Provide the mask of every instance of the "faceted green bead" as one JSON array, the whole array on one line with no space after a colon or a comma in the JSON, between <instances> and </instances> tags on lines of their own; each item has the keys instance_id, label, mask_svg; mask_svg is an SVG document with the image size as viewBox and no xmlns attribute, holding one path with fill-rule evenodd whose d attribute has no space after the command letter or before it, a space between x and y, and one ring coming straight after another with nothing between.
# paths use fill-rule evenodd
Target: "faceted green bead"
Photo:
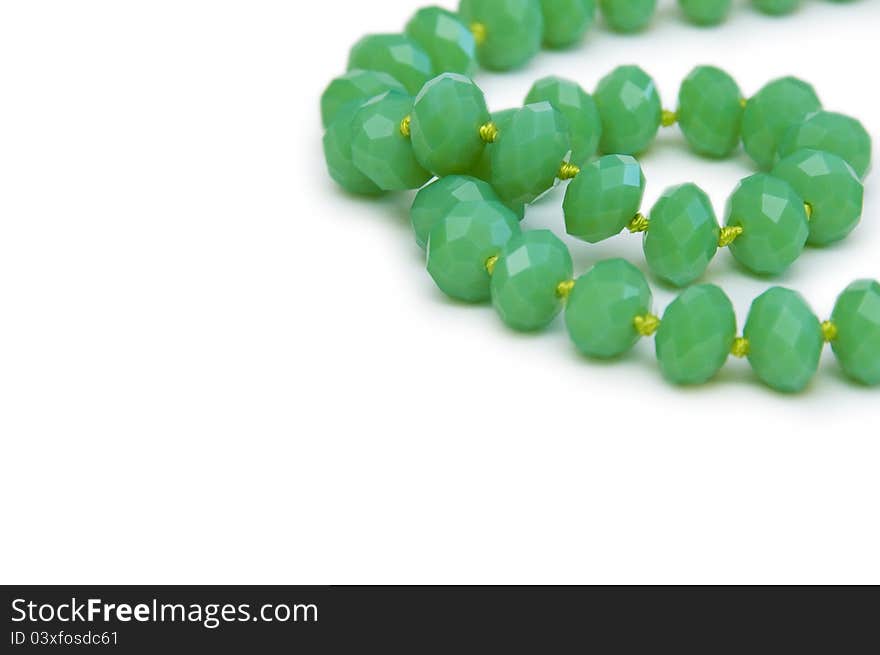
<instances>
[{"instance_id":1,"label":"faceted green bead","mask_svg":"<svg viewBox=\"0 0 880 655\"><path fill-rule=\"evenodd\" d=\"M488 181L492 180L491 156L492 144L489 144L483 151L481 157L469 173L475 177ZM517 112L518 108L511 108L492 113L490 119L497 127L499 134L505 132L513 117Z\"/></svg>"},{"instance_id":2,"label":"faceted green bead","mask_svg":"<svg viewBox=\"0 0 880 655\"><path fill-rule=\"evenodd\" d=\"M874 280L861 280L850 284L838 298L832 316L832 320L837 329L837 337L832 342L832 348L841 366L847 375L865 385L880 385L880 284Z\"/></svg>"},{"instance_id":3,"label":"faceted green bead","mask_svg":"<svg viewBox=\"0 0 880 655\"><path fill-rule=\"evenodd\" d=\"M475 39L468 26L455 13L433 6L419 9L406 25L405 33L429 55L435 73L452 72L472 76L477 70Z\"/></svg>"},{"instance_id":4,"label":"faceted green bead","mask_svg":"<svg viewBox=\"0 0 880 655\"><path fill-rule=\"evenodd\" d=\"M744 232L730 245L731 254L745 267L756 274L775 275L781 273L793 263L803 251L809 232L809 225L803 201L786 181L766 174L756 174L741 181L728 201L726 225L731 226L741 226Z\"/></svg>"},{"instance_id":5,"label":"faceted green bead","mask_svg":"<svg viewBox=\"0 0 880 655\"><path fill-rule=\"evenodd\" d=\"M791 13L797 9L801 0L752 0L753 5L761 12L770 15L782 15Z\"/></svg>"},{"instance_id":6,"label":"faceted green bead","mask_svg":"<svg viewBox=\"0 0 880 655\"><path fill-rule=\"evenodd\" d=\"M519 224L513 212L501 203L492 201L462 203L453 207L447 215L434 225L430 233L427 249L427 270L439 288L450 297L469 302L478 302L488 300L490 296L490 276L485 263L492 257L498 255L504 246L512 237L520 232Z\"/></svg>"},{"instance_id":7,"label":"faceted green bead","mask_svg":"<svg viewBox=\"0 0 880 655\"><path fill-rule=\"evenodd\" d=\"M328 172L335 181L346 190L352 193L371 195L379 194L383 191L357 168L352 160L353 122L354 117L360 108L357 102L340 108L333 121L327 129L323 138L323 146Z\"/></svg>"},{"instance_id":8,"label":"faceted green bead","mask_svg":"<svg viewBox=\"0 0 880 655\"><path fill-rule=\"evenodd\" d=\"M779 146L779 155L783 157L803 148L809 148L834 153L849 163L860 178L864 178L870 167L871 151L871 137L860 122L854 118L833 112L819 111L809 116L802 122L792 126L788 129Z\"/></svg>"},{"instance_id":9,"label":"faceted green bead","mask_svg":"<svg viewBox=\"0 0 880 655\"><path fill-rule=\"evenodd\" d=\"M420 247L426 247L430 232L434 225L459 204L489 201L499 201L498 196L487 182L471 177L459 175L453 175L437 179L419 190L411 208L411 220L416 240Z\"/></svg>"},{"instance_id":10,"label":"faceted green bead","mask_svg":"<svg viewBox=\"0 0 880 655\"><path fill-rule=\"evenodd\" d=\"M704 383L714 377L726 362L736 336L736 317L731 301L719 287L709 284L690 287L678 296L665 310L655 338L656 353L663 375L671 382L684 385Z\"/></svg>"},{"instance_id":11,"label":"faceted green bead","mask_svg":"<svg viewBox=\"0 0 880 655\"><path fill-rule=\"evenodd\" d=\"M706 26L716 25L724 21L730 11L732 0L678 0L681 9L687 19L691 22L697 25Z\"/></svg>"},{"instance_id":12,"label":"faceted green bead","mask_svg":"<svg viewBox=\"0 0 880 655\"><path fill-rule=\"evenodd\" d=\"M562 301L556 290L560 282L571 280L573 273L573 265L570 253L564 243L549 230L532 230L513 237L505 246L495 266L491 282L492 303L505 324L517 330L528 331L541 329L550 323L562 308Z\"/></svg>"},{"instance_id":13,"label":"faceted green bead","mask_svg":"<svg viewBox=\"0 0 880 655\"><path fill-rule=\"evenodd\" d=\"M568 298L565 314L565 320L568 331L576 347L582 352L593 357L608 358L617 356L629 350L640 337L634 325L634 318L650 312L652 302L652 294L644 275L628 261L617 258L599 262L577 280Z\"/></svg>"},{"instance_id":14,"label":"faceted green bead","mask_svg":"<svg viewBox=\"0 0 880 655\"><path fill-rule=\"evenodd\" d=\"M625 33L632 33L642 30L650 23L656 8L657 0L599 0L599 4L606 23L614 31Z\"/></svg>"},{"instance_id":15,"label":"faceted green bead","mask_svg":"<svg viewBox=\"0 0 880 655\"><path fill-rule=\"evenodd\" d=\"M365 36L354 45L350 51L348 69L359 69L385 72L401 83L411 95L415 95L433 75L432 63L427 53L410 38L401 34L379 34Z\"/></svg>"},{"instance_id":16,"label":"faceted green bead","mask_svg":"<svg viewBox=\"0 0 880 655\"><path fill-rule=\"evenodd\" d=\"M425 84L414 101L410 125L412 145L416 158L423 167L438 176L465 173L472 169L482 155L485 145L479 134L479 127L489 121L490 117L483 93L471 79L456 73L444 73Z\"/></svg>"},{"instance_id":17,"label":"faceted green bead","mask_svg":"<svg viewBox=\"0 0 880 655\"><path fill-rule=\"evenodd\" d=\"M413 100L410 96L390 91L368 101L362 106L353 119L352 159L356 167L381 189L390 191L417 188L421 186L432 176L420 166L414 155L411 141L400 131L401 121L411 112Z\"/></svg>"},{"instance_id":18,"label":"faceted green bead","mask_svg":"<svg viewBox=\"0 0 880 655\"><path fill-rule=\"evenodd\" d=\"M863 185L848 163L836 155L822 151L805 149L796 152L778 162L772 171L773 175L786 181L811 206L808 243L819 246L825 245L844 238L855 228L861 218L863 202Z\"/></svg>"},{"instance_id":19,"label":"faceted green bead","mask_svg":"<svg viewBox=\"0 0 880 655\"><path fill-rule=\"evenodd\" d=\"M646 259L651 271L659 278L675 286L683 287L701 277L717 251L720 230L715 214L708 196L696 185L689 183L667 189L651 210L648 230L645 234L643 246Z\"/></svg>"},{"instance_id":20,"label":"faceted green bead","mask_svg":"<svg viewBox=\"0 0 880 655\"><path fill-rule=\"evenodd\" d=\"M586 165L568 185L563 203L566 230L569 234L585 241L595 243L620 233L640 210L645 186L645 178L639 163L632 157L625 155L606 155Z\"/></svg>"},{"instance_id":21,"label":"faceted green bead","mask_svg":"<svg viewBox=\"0 0 880 655\"><path fill-rule=\"evenodd\" d=\"M570 140L568 124L563 115L546 102L522 107L515 113L496 140L489 148L491 160L491 184L502 199L514 203L530 203L553 186L560 166L570 155Z\"/></svg>"},{"instance_id":22,"label":"faceted green bead","mask_svg":"<svg viewBox=\"0 0 880 655\"><path fill-rule=\"evenodd\" d=\"M780 287L773 287L757 298L752 304L744 329L744 335L749 343L749 362L757 376L770 387L783 392L796 392L805 388L817 370L824 342L820 322L803 299L797 292Z\"/></svg>"},{"instance_id":23,"label":"faceted green bead","mask_svg":"<svg viewBox=\"0 0 880 655\"><path fill-rule=\"evenodd\" d=\"M406 89L396 80L389 75L378 71L352 70L347 73L334 79L325 90L321 97L321 106L322 122L325 128L329 126L344 107L352 105L358 106L371 98L390 90L406 93Z\"/></svg>"},{"instance_id":24,"label":"faceted green bead","mask_svg":"<svg viewBox=\"0 0 880 655\"><path fill-rule=\"evenodd\" d=\"M726 72L711 66L699 66L693 70L683 82L679 92L677 118L680 127L690 147L700 155L719 158L729 156L739 145L743 112L741 101L742 95L737 83Z\"/></svg>"},{"instance_id":25,"label":"faceted green bead","mask_svg":"<svg viewBox=\"0 0 880 655\"><path fill-rule=\"evenodd\" d=\"M546 101L558 110L566 119L570 128L572 152L571 162L579 165L585 162L596 153L601 135L601 121L594 99L574 82L553 76L544 78L534 83L525 100L525 105Z\"/></svg>"},{"instance_id":26,"label":"faceted green bead","mask_svg":"<svg viewBox=\"0 0 880 655\"><path fill-rule=\"evenodd\" d=\"M484 30L485 40L477 45L477 55L481 65L488 69L501 71L513 69L522 66L539 52L543 36L543 17L539 0L460 0L459 13L469 25L479 24Z\"/></svg>"},{"instance_id":27,"label":"faceted green bead","mask_svg":"<svg viewBox=\"0 0 880 655\"><path fill-rule=\"evenodd\" d=\"M640 67L630 65L619 67L607 75L599 82L594 97L601 119L602 127L601 148L604 153L613 154L636 154L645 150L654 138L660 126L662 109L661 101L654 82Z\"/></svg>"},{"instance_id":28,"label":"faceted green bead","mask_svg":"<svg viewBox=\"0 0 880 655\"><path fill-rule=\"evenodd\" d=\"M549 48L565 48L578 42L594 22L595 14L595 0L541 0L544 23L543 44Z\"/></svg>"},{"instance_id":29,"label":"faceted green bead","mask_svg":"<svg viewBox=\"0 0 880 655\"><path fill-rule=\"evenodd\" d=\"M810 85L794 77L785 77L773 81L764 86L758 93L747 101L742 120L742 136L744 147L747 153L760 167L768 169L773 165L779 144L786 132L791 126L801 122L808 115L820 109L821 103Z\"/></svg>"}]
</instances>

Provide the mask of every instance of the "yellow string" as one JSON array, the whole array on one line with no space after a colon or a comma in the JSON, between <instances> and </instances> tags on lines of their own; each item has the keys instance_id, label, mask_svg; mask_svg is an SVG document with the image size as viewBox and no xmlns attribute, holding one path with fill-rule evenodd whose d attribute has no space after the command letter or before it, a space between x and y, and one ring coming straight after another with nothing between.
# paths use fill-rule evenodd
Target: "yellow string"
<instances>
[{"instance_id":1,"label":"yellow string","mask_svg":"<svg viewBox=\"0 0 880 655\"><path fill-rule=\"evenodd\" d=\"M731 350L732 355L738 358L744 358L750 353L750 342L744 337L737 337L734 341Z\"/></svg>"},{"instance_id":2,"label":"yellow string","mask_svg":"<svg viewBox=\"0 0 880 655\"><path fill-rule=\"evenodd\" d=\"M581 169L576 165L572 164L568 162L563 162L560 166L557 176L560 180L566 180L571 179L578 175Z\"/></svg>"},{"instance_id":3,"label":"yellow string","mask_svg":"<svg viewBox=\"0 0 880 655\"><path fill-rule=\"evenodd\" d=\"M661 115L661 125L664 127L669 127L673 125L677 122L678 118L677 112L672 110L664 109Z\"/></svg>"},{"instance_id":4,"label":"yellow string","mask_svg":"<svg viewBox=\"0 0 880 655\"><path fill-rule=\"evenodd\" d=\"M491 121L479 127L479 133L481 140L485 143L494 143L498 137L499 131L497 125Z\"/></svg>"},{"instance_id":5,"label":"yellow string","mask_svg":"<svg viewBox=\"0 0 880 655\"><path fill-rule=\"evenodd\" d=\"M556 288L556 294L559 298L566 299L568 298L575 284L575 280L566 280L558 284Z\"/></svg>"},{"instance_id":6,"label":"yellow string","mask_svg":"<svg viewBox=\"0 0 880 655\"><path fill-rule=\"evenodd\" d=\"M411 117L412 116L408 115L402 119L400 125L400 132L404 137L409 138L411 133L410 125L411 123Z\"/></svg>"},{"instance_id":7,"label":"yellow string","mask_svg":"<svg viewBox=\"0 0 880 655\"><path fill-rule=\"evenodd\" d=\"M485 267L489 275L493 275L496 266L499 259L498 255L493 255L487 259L485 263Z\"/></svg>"},{"instance_id":8,"label":"yellow string","mask_svg":"<svg viewBox=\"0 0 880 655\"><path fill-rule=\"evenodd\" d=\"M649 229L649 219L639 211L627 225L627 229L632 233L644 232Z\"/></svg>"},{"instance_id":9,"label":"yellow string","mask_svg":"<svg viewBox=\"0 0 880 655\"><path fill-rule=\"evenodd\" d=\"M837 339L838 335L838 328L831 320L827 320L821 323L821 327L824 341L830 343Z\"/></svg>"},{"instance_id":10,"label":"yellow string","mask_svg":"<svg viewBox=\"0 0 880 655\"><path fill-rule=\"evenodd\" d=\"M479 46L486 42L487 35L487 31L486 27L483 23L475 22L470 24L470 30L474 38L476 45Z\"/></svg>"},{"instance_id":11,"label":"yellow string","mask_svg":"<svg viewBox=\"0 0 880 655\"><path fill-rule=\"evenodd\" d=\"M740 226L726 226L721 229L718 243L719 247L727 247L737 239L743 232L743 228Z\"/></svg>"},{"instance_id":12,"label":"yellow string","mask_svg":"<svg viewBox=\"0 0 880 655\"><path fill-rule=\"evenodd\" d=\"M654 334L660 326L660 319L656 315L649 313L646 314L637 316L633 320L633 324L637 332L644 337L648 337Z\"/></svg>"}]
</instances>

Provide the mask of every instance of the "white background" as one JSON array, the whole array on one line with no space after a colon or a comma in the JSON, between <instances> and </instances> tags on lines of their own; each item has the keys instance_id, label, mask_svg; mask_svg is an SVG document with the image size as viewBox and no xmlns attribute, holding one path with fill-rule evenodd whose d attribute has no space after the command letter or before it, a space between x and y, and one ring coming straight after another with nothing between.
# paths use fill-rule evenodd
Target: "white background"
<instances>
[{"instance_id":1,"label":"white background","mask_svg":"<svg viewBox=\"0 0 880 655\"><path fill-rule=\"evenodd\" d=\"M411 193L368 202L341 194L325 173L317 98L330 78L345 70L348 47L366 32L399 30L419 4L411 0L299 2L160 0L150 2L4 0L0 9L0 581L10 583L637 583L880 583L878 506L880 392L849 384L827 351L813 386L794 398L758 386L744 361L732 361L715 383L687 391L662 383L648 340L621 361L603 365L577 356L559 321L543 335L521 336L504 328L489 307L467 307L445 300L429 279L407 223ZM840 5L809 0L797 15L776 19L758 15L742 3L723 27L703 31L683 23L673 3L665 1L649 32L634 37L614 36L600 27L575 51L542 55L516 74L478 76L493 110L520 104L532 81L549 73L572 77L589 89L616 64L639 63L651 73L671 106L681 80L695 64L712 63L731 71L748 95L773 77L792 73L813 82L827 108L853 114L880 137L880 91L876 79L880 1ZM824 318L841 288L857 277L880 277L880 194L876 173L867 180L864 222L847 242L827 250L808 250L779 282L800 290ZM745 155L720 164L690 156L674 127L644 156L648 208L667 185L693 180L709 191L719 212L736 181L753 170ZM740 317L771 282L747 277L721 252L706 277L730 293ZM645 269L638 236L623 235L595 246L570 241L578 273L599 259L621 254ZM560 190L528 212L527 225L561 229ZM673 296L655 284L658 313Z\"/></svg>"}]
</instances>

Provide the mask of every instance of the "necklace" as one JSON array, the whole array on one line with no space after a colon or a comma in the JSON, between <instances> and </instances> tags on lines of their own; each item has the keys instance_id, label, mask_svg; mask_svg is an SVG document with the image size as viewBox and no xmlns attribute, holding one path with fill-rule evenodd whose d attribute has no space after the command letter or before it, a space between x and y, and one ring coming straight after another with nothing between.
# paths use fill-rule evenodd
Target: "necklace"
<instances>
[{"instance_id":1,"label":"necklace","mask_svg":"<svg viewBox=\"0 0 880 655\"><path fill-rule=\"evenodd\" d=\"M434 7L418 10L403 33L365 36L350 51L349 72L331 81L321 99L325 155L330 175L348 192L367 195L419 188L410 212L416 241L427 250L427 270L441 290L459 301L492 303L501 319L514 330L533 331L546 327L561 311L574 346L592 358L616 358L642 338L654 336L657 358L664 377L674 384L700 384L713 378L730 356L747 357L758 379L779 392L803 390L817 371L822 348L829 342L845 374L866 385L880 385L880 284L872 280L856 280L839 295L829 320L820 321L803 298L792 290L774 286L753 301L740 337L732 304L719 286L696 283L720 248L727 248L745 271L761 275L779 275L800 255L806 244L823 247L846 237L861 219L864 177L870 168L871 138L856 118L825 110L811 85L792 76L774 80L746 99L732 77L716 67L699 66L681 83L676 111L663 109L654 80L638 66L620 66L601 80L592 96L572 81L550 77L535 82L522 107L489 114L483 93L470 78L478 64L495 71L524 65L543 45L556 49L577 42L594 21L594 0L462 0L458 14ZM730 195L722 227L705 192L691 182L667 189L647 214L640 211L646 180L637 158L661 129L678 123L688 147L702 157L724 158L741 144L762 171L744 178ZM644 233L643 248L649 269L661 282L684 289L659 317L652 313L652 291L642 271L621 258L601 261L576 279L568 247L549 230L521 230L524 208L561 181L568 181L563 206L567 234L594 244L623 232ZM629 33L646 28L657 0L598 0L610 29ZM731 0L678 0L685 17L697 24L715 24L727 17ZM777 14L795 10L799 0L752 0L760 11Z\"/></svg>"}]
</instances>

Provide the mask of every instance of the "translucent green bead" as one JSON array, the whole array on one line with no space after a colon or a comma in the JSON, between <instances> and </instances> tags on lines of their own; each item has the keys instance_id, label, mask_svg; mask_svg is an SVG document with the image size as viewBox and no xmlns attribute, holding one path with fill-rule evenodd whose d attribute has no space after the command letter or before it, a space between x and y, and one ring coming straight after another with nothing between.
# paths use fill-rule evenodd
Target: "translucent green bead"
<instances>
[{"instance_id":1,"label":"translucent green bead","mask_svg":"<svg viewBox=\"0 0 880 655\"><path fill-rule=\"evenodd\" d=\"M504 322L513 329L525 331L538 330L548 325L562 309L562 300L557 291L558 284L572 279L573 265L570 253L564 243L549 230L532 230L513 237L505 246L495 266L491 282L491 292L493 305Z\"/></svg>"},{"instance_id":2,"label":"translucent green bead","mask_svg":"<svg viewBox=\"0 0 880 655\"><path fill-rule=\"evenodd\" d=\"M347 73L334 79L325 90L321 97L321 106L322 122L325 128L329 126L343 108L353 105L358 106L371 98L390 90L406 93L406 89L399 82L389 75L378 71L352 70Z\"/></svg>"},{"instance_id":3,"label":"translucent green bead","mask_svg":"<svg viewBox=\"0 0 880 655\"><path fill-rule=\"evenodd\" d=\"M411 116L410 126L412 145L416 158L423 167L438 176L469 172L482 155L485 145L479 134L479 127L488 122L490 118L483 93L471 79L456 73L444 73L425 84L415 100Z\"/></svg>"},{"instance_id":4,"label":"translucent green bead","mask_svg":"<svg viewBox=\"0 0 880 655\"><path fill-rule=\"evenodd\" d=\"M543 35L543 17L539 0L460 0L459 12L465 21L473 27L479 25L477 34L483 38L477 40L477 55L480 62L485 68L492 70L509 70L522 66L539 52Z\"/></svg>"},{"instance_id":5,"label":"translucent green bead","mask_svg":"<svg viewBox=\"0 0 880 655\"><path fill-rule=\"evenodd\" d=\"M847 375L865 385L880 385L880 284L874 280L860 280L849 285L836 301L832 316L833 323L837 329L837 336L832 342L832 348L841 366Z\"/></svg>"},{"instance_id":6,"label":"translucent green bead","mask_svg":"<svg viewBox=\"0 0 880 655\"><path fill-rule=\"evenodd\" d=\"M678 0L681 9L687 19L691 22L698 25L705 26L716 25L724 21L730 11L732 0Z\"/></svg>"},{"instance_id":7,"label":"translucent green bead","mask_svg":"<svg viewBox=\"0 0 880 655\"><path fill-rule=\"evenodd\" d=\"M744 335L750 345L748 357L752 368L759 378L770 387L783 392L796 392L805 388L817 370L824 342L822 329L819 321L805 301L797 292L779 287L773 287L757 298L752 304L744 329Z\"/></svg>"},{"instance_id":8,"label":"translucent green bead","mask_svg":"<svg viewBox=\"0 0 880 655\"><path fill-rule=\"evenodd\" d=\"M715 214L708 196L696 185L689 183L667 189L652 208L643 246L646 259L651 271L659 278L675 286L683 287L701 277L717 251L720 230Z\"/></svg>"},{"instance_id":9,"label":"translucent green bead","mask_svg":"<svg viewBox=\"0 0 880 655\"><path fill-rule=\"evenodd\" d=\"M634 325L634 318L650 312L652 302L652 294L644 275L630 263L622 259L610 259L598 263L576 281L568 299L565 312L565 320L568 331L576 347L582 352L592 357L609 358L623 354L635 344L640 336Z\"/></svg>"},{"instance_id":10,"label":"translucent green bead","mask_svg":"<svg viewBox=\"0 0 880 655\"><path fill-rule=\"evenodd\" d=\"M810 206L808 244L822 246L837 241L847 236L855 227L861 218L863 202L863 185L851 167L837 155L817 150L799 150L778 162L772 171L773 175L786 181Z\"/></svg>"},{"instance_id":11,"label":"translucent green bead","mask_svg":"<svg viewBox=\"0 0 880 655\"><path fill-rule=\"evenodd\" d=\"M593 23L595 15L595 0L541 0L544 23L543 44L549 48L565 48L578 42Z\"/></svg>"},{"instance_id":12,"label":"translucent green bead","mask_svg":"<svg viewBox=\"0 0 880 655\"><path fill-rule=\"evenodd\" d=\"M791 13L797 9L801 0L751 0L754 6L763 13L771 15L782 15Z\"/></svg>"},{"instance_id":13,"label":"translucent green bead","mask_svg":"<svg viewBox=\"0 0 880 655\"><path fill-rule=\"evenodd\" d=\"M526 106L518 110L499 134L496 142L489 147L491 162L491 184L502 199L514 203L530 203L553 186L560 166L570 156L570 138L567 122L563 116L548 103L543 102Z\"/></svg>"},{"instance_id":14,"label":"translucent green bead","mask_svg":"<svg viewBox=\"0 0 880 655\"><path fill-rule=\"evenodd\" d=\"M661 101L654 82L640 67L630 65L619 67L607 75L599 82L594 97L601 119L602 127L601 148L603 152L611 154L636 154L645 150L654 138L660 126L662 109Z\"/></svg>"},{"instance_id":15,"label":"translucent green bead","mask_svg":"<svg viewBox=\"0 0 880 655\"><path fill-rule=\"evenodd\" d=\"M569 234L585 241L595 243L620 233L640 210L645 186L645 178L638 161L628 155L606 155L586 165L568 185L563 203L566 230Z\"/></svg>"},{"instance_id":16,"label":"translucent green bead","mask_svg":"<svg viewBox=\"0 0 880 655\"><path fill-rule=\"evenodd\" d=\"M471 76L475 73L477 68L475 39L468 26L455 13L433 6L419 9L406 25L405 33L429 55L435 73L453 72Z\"/></svg>"},{"instance_id":17,"label":"translucent green bead","mask_svg":"<svg viewBox=\"0 0 880 655\"><path fill-rule=\"evenodd\" d=\"M352 193L371 195L379 194L383 191L357 168L352 160L353 120L360 107L358 103L353 103L339 109L335 114L335 118L325 132L323 139L323 147L328 171L331 177L346 190Z\"/></svg>"},{"instance_id":18,"label":"translucent green bead","mask_svg":"<svg viewBox=\"0 0 880 655\"><path fill-rule=\"evenodd\" d=\"M803 251L809 232L809 226L803 199L799 197L789 184L783 180L766 174L756 174L741 181L728 201L726 225L734 227L739 225L744 231L730 246L731 252L738 262L754 273L772 275L780 274L793 263Z\"/></svg>"},{"instance_id":19,"label":"translucent green bead","mask_svg":"<svg viewBox=\"0 0 880 655\"><path fill-rule=\"evenodd\" d=\"M729 156L739 145L743 113L741 101L742 95L737 83L726 72L711 66L699 66L693 70L683 82L679 91L677 118L680 127L690 147L700 155L719 158Z\"/></svg>"},{"instance_id":20,"label":"translucent green bead","mask_svg":"<svg viewBox=\"0 0 880 655\"><path fill-rule=\"evenodd\" d=\"M490 143L483 151L478 161L469 173L475 177L488 181L492 180L491 154L492 146ZM498 130L499 134L504 133L509 125L511 120L518 110L517 108L511 108L492 113L490 119L495 125Z\"/></svg>"},{"instance_id":21,"label":"translucent green bead","mask_svg":"<svg viewBox=\"0 0 880 655\"><path fill-rule=\"evenodd\" d=\"M773 81L764 86L758 93L747 101L742 120L742 139L747 154L762 168L769 169L775 161L778 147L787 130L793 125L800 123L808 115L820 109L821 104L813 89L809 84L793 77L785 77Z\"/></svg>"},{"instance_id":22,"label":"translucent green bead","mask_svg":"<svg viewBox=\"0 0 880 655\"><path fill-rule=\"evenodd\" d=\"M525 100L526 105L546 101L558 110L566 119L570 129L572 152L570 161L579 165L591 158L597 151L601 134L601 121L595 101L579 85L569 80L551 76L538 80L531 88Z\"/></svg>"},{"instance_id":23,"label":"translucent green bead","mask_svg":"<svg viewBox=\"0 0 880 655\"><path fill-rule=\"evenodd\" d=\"M355 115L353 121L352 158L356 167L381 189L389 191L419 188L431 177L430 173L420 166L414 155L411 140L401 132L401 121L411 112L413 100L410 96L390 91L365 103Z\"/></svg>"},{"instance_id":24,"label":"translucent green bead","mask_svg":"<svg viewBox=\"0 0 880 655\"><path fill-rule=\"evenodd\" d=\"M819 111L805 118L801 123L791 126L786 132L779 146L779 155L783 157L803 148L809 148L834 153L849 163L860 178L864 178L870 167L871 153L871 137L858 120L838 113L823 111Z\"/></svg>"},{"instance_id":25,"label":"translucent green bead","mask_svg":"<svg viewBox=\"0 0 880 655\"><path fill-rule=\"evenodd\" d=\"M650 23L656 8L657 0L599 0L599 5L606 23L614 31L625 33L632 33L642 30Z\"/></svg>"},{"instance_id":26,"label":"translucent green bead","mask_svg":"<svg viewBox=\"0 0 880 655\"><path fill-rule=\"evenodd\" d=\"M490 296L490 277L487 267L488 259L498 255L509 239L520 232L519 223L511 210L500 202L486 201L482 203L463 203L456 206L431 229L427 249L427 270L439 288L450 297L469 302L478 302L488 300Z\"/></svg>"},{"instance_id":27,"label":"translucent green bead","mask_svg":"<svg viewBox=\"0 0 880 655\"><path fill-rule=\"evenodd\" d=\"M359 69L385 72L401 83L411 95L415 95L433 75L432 63L427 53L410 38L401 34L379 34L365 36L352 47L349 57L348 70Z\"/></svg>"},{"instance_id":28,"label":"translucent green bead","mask_svg":"<svg viewBox=\"0 0 880 655\"><path fill-rule=\"evenodd\" d=\"M714 377L727 360L736 336L736 317L731 301L719 287L709 284L690 287L678 296L666 309L655 337L656 354L663 374L668 380L676 384L688 385L704 383Z\"/></svg>"},{"instance_id":29,"label":"translucent green bead","mask_svg":"<svg viewBox=\"0 0 880 655\"><path fill-rule=\"evenodd\" d=\"M459 175L453 175L437 179L419 190L411 208L411 220L417 244L422 248L426 247L430 232L434 225L459 204L489 201L499 201L498 196L487 182L471 177Z\"/></svg>"}]
</instances>

